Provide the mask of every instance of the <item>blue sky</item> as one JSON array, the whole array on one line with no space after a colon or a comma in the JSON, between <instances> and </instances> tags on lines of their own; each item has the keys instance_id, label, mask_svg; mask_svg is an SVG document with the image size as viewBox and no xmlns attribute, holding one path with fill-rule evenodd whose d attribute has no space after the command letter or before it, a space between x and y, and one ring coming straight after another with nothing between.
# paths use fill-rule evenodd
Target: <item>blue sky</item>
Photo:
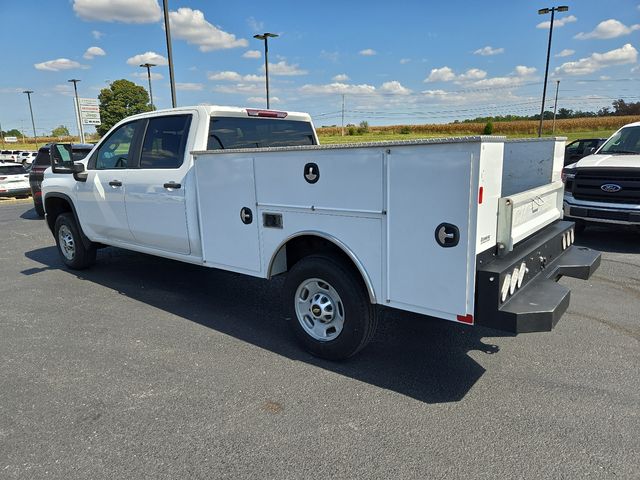
<instances>
[{"instance_id":1,"label":"blue sky","mask_svg":"<svg viewBox=\"0 0 640 480\"><path fill-rule=\"evenodd\" d=\"M269 42L270 77L272 109L310 111L317 126L340 124L341 102L345 94L346 124L367 120L371 124L437 123L478 116L508 114L533 114L539 112L547 45L549 16L537 15L537 10L554 4L520 0L426 2L414 1L390 2L329 0L322 2L238 0L234 2L211 0L169 0L178 105L207 104L264 107L263 44L252 36L269 30L281 36ZM23 90L31 89L37 131L40 136L61 123L76 131L69 78L79 78L80 97L95 97L111 81L125 77L146 87L146 75L138 63L166 63L166 44L158 0L0 0L2 58L3 68L0 78L0 121L3 129L30 129L28 106ZM554 29L547 107L552 108L556 80L560 80L559 107L594 111L610 104L615 98L640 101L640 0L567 0L570 11L557 14ZM159 108L170 107L169 69L162 65L153 69L154 101Z\"/></svg>"}]
</instances>

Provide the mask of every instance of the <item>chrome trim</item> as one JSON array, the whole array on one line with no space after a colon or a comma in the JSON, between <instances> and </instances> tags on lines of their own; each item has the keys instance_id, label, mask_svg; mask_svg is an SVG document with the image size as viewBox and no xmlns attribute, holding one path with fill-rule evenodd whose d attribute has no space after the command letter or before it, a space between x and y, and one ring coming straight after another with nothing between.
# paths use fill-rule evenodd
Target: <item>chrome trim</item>
<instances>
[{"instance_id":1,"label":"chrome trim","mask_svg":"<svg viewBox=\"0 0 640 480\"><path fill-rule=\"evenodd\" d=\"M274 253L271 257L267 270L267 279L271 279L271 272L275 259L283 247L292 239L303 236L315 236L326 239L338 247L350 258L357 268L365 283L371 303L378 304L372 282L363 265L352 250L341 241L332 235L318 231L309 230L295 233L289 236L282 241L274 251Z\"/></svg>"}]
</instances>

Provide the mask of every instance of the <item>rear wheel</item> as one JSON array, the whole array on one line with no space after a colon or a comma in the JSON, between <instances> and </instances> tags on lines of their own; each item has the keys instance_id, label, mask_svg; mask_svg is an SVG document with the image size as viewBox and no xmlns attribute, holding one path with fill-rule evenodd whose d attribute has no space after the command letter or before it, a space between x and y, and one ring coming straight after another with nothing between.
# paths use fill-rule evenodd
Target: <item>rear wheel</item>
<instances>
[{"instance_id":1,"label":"rear wheel","mask_svg":"<svg viewBox=\"0 0 640 480\"><path fill-rule=\"evenodd\" d=\"M60 256L65 265L72 269L84 269L90 266L95 262L96 254L96 248L93 244L88 248L84 245L77 225L75 219L71 213L67 212L59 215L56 219L54 231L56 242Z\"/></svg>"},{"instance_id":2,"label":"rear wheel","mask_svg":"<svg viewBox=\"0 0 640 480\"><path fill-rule=\"evenodd\" d=\"M312 255L302 259L293 266L287 275L284 288L284 301L285 313L296 337L305 349L316 356L332 360L344 359L354 355L366 346L373 337L377 324L377 311L370 301L359 274L353 268L334 256L324 255Z\"/></svg>"}]
</instances>

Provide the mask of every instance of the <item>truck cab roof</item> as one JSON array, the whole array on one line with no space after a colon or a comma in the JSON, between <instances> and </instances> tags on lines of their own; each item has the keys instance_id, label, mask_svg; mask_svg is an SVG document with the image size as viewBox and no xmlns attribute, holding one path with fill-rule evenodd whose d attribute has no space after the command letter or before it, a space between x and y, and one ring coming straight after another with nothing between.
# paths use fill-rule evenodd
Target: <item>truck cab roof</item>
<instances>
[{"instance_id":1,"label":"truck cab roof","mask_svg":"<svg viewBox=\"0 0 640 480\"><path fill-rule=\"evenodd\" d=\"M139 118L143 118L196 110L205 115L209 116L242 117L254 117L281 118L294 121L312 122L311 117L308 113L301 112L274 110L255 108L245 108L229 106L211 105L197 105L195 106L188 106L156 110L151 112L147 112L132 116L127 118L127 120Z\"/></svg>"}]
</instances>

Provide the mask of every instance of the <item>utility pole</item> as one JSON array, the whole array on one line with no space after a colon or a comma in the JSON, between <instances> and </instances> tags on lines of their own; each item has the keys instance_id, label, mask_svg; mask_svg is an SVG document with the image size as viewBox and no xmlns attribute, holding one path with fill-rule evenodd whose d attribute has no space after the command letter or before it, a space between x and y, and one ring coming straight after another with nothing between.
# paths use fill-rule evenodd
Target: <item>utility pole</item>
<instances>
[{"instance_id":1,"label":"utility pole","mask_svg":"<svg viewBox=\"0 0 640 480\"><path fill-rule=\"evenodd\" d=\"M342 112L341 119L342 117L341 126L341 136L344 136L344 124L345 104L345 94L342 94Z\"/></svg>"},{"instance_id":2,"label":"utility pole","mask_svg":"<svg viewBox=\"0 0 640 480\"><path fill-rule=\"evenodd\" d=\"M146 64L141 64L140 67L145 68L147 69L149 90L150 102L152 110L156 110L154 105L152 92L151 75L150 68L153 67L157 66L157 65L150 63L144 63Z\"/></svg>"},{"instance_id":3,"label":"utility pole","mask_svg":"<svg viewBox=\"0 0 640 480\"><path fill-rule=\"evenodd\" d=\"M0 124L0 135L2 142L2 146L3 150L5 146L4 138L4 134L2 130L1 123Z\"/></svg>"},{"instance_id":4,"label":"utility pole","mask_svg":"<svg viewBox=\"0 0 640 480\"><path fill-rule=\"evenodd\" d=\"M173 65L173 61L171 41L170 27L168 7L168 0L163 0L164 19L165 27L166 38L168 59L170 80L171 93L172 101L172 107L176 108L177 104L176 97L175 82Z\"/></svg>"},{"instance_id":5,"label":"utility pole","mask_svg":"<svg viewBox=\"0 0 640 480\"><path fill-rule=\"evenodd\" d=\"M75 79L71 79L67 81L73 83L74 87L75 97L76 113L77 123L79 128L80 140L79 138L80 143L85 144L85 137L82 123L82 119L77 89L77 82L79 82L82 80Z\"/></svg>"},{"instance_id":6,"label":"utility pole","mask_svg":"<svg viewBox=\"0 0 640 480\"><path fill-rule=\"evenodd\" d=\"M556 133L555 132L555 128L556 116L557 109L558 93L559 88L560 80L556 80L556 90L555 97L554 110L552 128L552 134Z\"/></svg>"},{"instance_id":7,"label":"utility pole","mask_svg":"<svg viewBox=\"0 0 640 480\"><path fill-rule=\"evenodd\" d=\"M22 92L24 93L28 96L28 100L31 117L32 127L33 127L34 139L36 150L38 149L37 137L36 130L33 113L30 95L35 92L30 90L26 90Z\"/></svg>"},{"instance_id":8,"label":"utility pole","mask_svg":"<svg viewBox=\"0 0 640 480\"><path fill-rule=\"evenodd\" d=\"M555 12L565 12L569 10L568 6L557 6L559 7L545 8L538 10L538 15L546 14L551 12L551 17L546 62L541 109L539 126L538 133L538 137L542 137L542 133L544 114L544 109L545 103L548 74L551 46Z\"/></svg>"}]
</instances>

